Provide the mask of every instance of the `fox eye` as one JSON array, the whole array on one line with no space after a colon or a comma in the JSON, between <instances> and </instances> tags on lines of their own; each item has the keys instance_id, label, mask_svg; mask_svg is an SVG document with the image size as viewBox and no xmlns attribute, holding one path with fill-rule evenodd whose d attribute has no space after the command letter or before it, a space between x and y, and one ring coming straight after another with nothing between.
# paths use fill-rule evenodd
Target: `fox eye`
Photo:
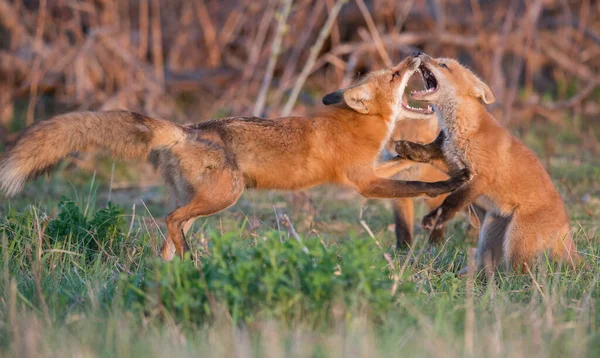
<instances>
[{"instance_id":1,"label":"fox eye","mask_svg":"<svg viewBox=\"0 0 600 358\"><path fill-rule=\"evenodd\" d=\"M448 66L444 63L439 63L439 66L444 68L448 69Z\"/></svg>"},{"instance_id":2,"label":"fox eye","mask_svg":"<svg viewBox=\"0 0 600 358\"><path fill-rule=\"evenodd\" d=\"M392 82L396 76L400 76L400 72L399 71L395 71L392 76Z\"/></svg>"}]
</instances>

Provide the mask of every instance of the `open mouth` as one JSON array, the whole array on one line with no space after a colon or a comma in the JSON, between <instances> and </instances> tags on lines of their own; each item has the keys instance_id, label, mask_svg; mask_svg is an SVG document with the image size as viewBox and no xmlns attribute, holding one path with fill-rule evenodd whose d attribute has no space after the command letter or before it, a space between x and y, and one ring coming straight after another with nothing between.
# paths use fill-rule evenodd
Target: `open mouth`
<instances>
[{"instance_id":1,"label":"open mouth","mask_svg":"<svg viewBox=\"0 0 600 358\"><path fill-rule=\"evenodd\" d=\"M417 100L421 100L425 96L433 93L437 91L438 87L437 81L435 77L431 71L422 63L415 72L419 72L424 86L424 89L410 92L410 98ZM433 110L430 104L427 108L417 107L413 105L409 104L409 98L405 95L403 95L402 100L402 104L403 108L409 111L422 114L433 114Z\"/></svg>"},{"instance_id":2,"label":"open mouth","mask_svg":"<svg viewBox=\"0 0 600 358\"><path fill-rule=\"evenodd\" d=\"M425 64L421 63L418 70L421 74L425 89L418 91L411 91L411 97L415 99L424 99L425 96L434 93L438 90L438 83L436 79L431 70L429 70Z\"/></svg>"},{"instance_id":3,"label":"open mouth","mask_svg":"<svg viewBox=\"0 0 600 358\"><path fill-rule=\"evenodd\" d=\"M416 107L409 104L409 100L407 95L403 93L402 100L402 107L407 110L413 112L423 114L432 114L434 113L432 108L431 105L428 105L427 108Z\"/></svg>"}]
</instances>

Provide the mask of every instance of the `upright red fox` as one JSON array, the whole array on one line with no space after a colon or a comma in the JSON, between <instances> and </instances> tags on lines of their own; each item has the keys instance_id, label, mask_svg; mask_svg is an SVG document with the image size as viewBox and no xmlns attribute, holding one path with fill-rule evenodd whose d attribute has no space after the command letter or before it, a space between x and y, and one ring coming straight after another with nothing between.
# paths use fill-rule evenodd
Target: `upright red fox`
<instances>
[{"instance_id":1,"label":"upright red fox","mask_svg":"<svg viewBox=\"0 0 600 358\"><path fill-rule=\"evenodd\" d=\"M428 143L437 137L438 129L437 118L429 108L414 108L409 105L406 97L403 93L402 104L399 113L400 118L396 123L391 136L383 147L382 160L389 160L395 156L394 149L395 143L400 140L408 140L419 143ZM397 180L407 180L429 182L442 181L448 179L447 174L428 164L417 163L404 160L400 161L395 160L388 163L392 164L388 166L384 163L379 165L377 175L385 177L391 177ZM400 248L413 243L414 211L413 197L404 197L393 200L395 224L396 247ZM343 89L326 95L322 100L326 106L343 102ZM434 197L425 198L426 203L431 210L439 206L445 198L445 194ZM433 242L438 242L444 235L444 229L436 230L430 235Z\"/></svg>"},{"instance_id":2,"label":"upright red fox","mask_svg":"<svg viewBox=\"0 0 600 358\"><path fill-rule=\"evenodd\" d=\"M420 71L426 85L426 90L410 93L413 99L433 104L440 118L443 129L439 136L431 143L424 145L402 141L397 143L396 150L400 156L414 161L430 163L452 175L467 167L474 176L471 181L448 196L440 207L423 218L423 227L433 229L438 210L442 210L436 225L439 229L462 208L481 196L491 209L486 215L480 234L477 255L479 269L487 267L488 262L493 268L503 261L514 268L530 263L543 250L550 249L554 256L574 265L579 257L570 231L568 217L563 203L549 176L533 152L515 138L488 113L484 105L493 103L495 98L489 87L471 72L452 59L434 59L424 54L415 56L421 60Z\"/></svg>"},{"instance_id":3,"label":"upright red fox","mask_svg":"<svg viewBox=\"0 0 600 358\"><path fill-rule=\"evenodd\" d=\"M470 179L467 170L448 180L432 183L392 180L378 177L398 163L387 164L376 170L375 164L382 147L389 138L398 117L403 92L409 78L417 69L420 63L419 58L408 58L395 67L374 72L357 84L341 92L344 103L310 117L292 117L273 120L257 118L225 118L181 126L165 120L155 119L126 111L69 113L37 124L29 128L0 162L0 188L10 196L21 190L27 180L50 168L69 153L80 151L108 150L115 157L138 158L147 156L159 169L179 201L179 207L166 217L167 238L161 255L169 261L176 253L182 256L188 249L184 232L197 217L210 215L222 211L235 203L245 188L276 189L299 189L326 183L333 183L354 188L366 197L393 198L424 195L435 196L454 190Z\"/></svg>"},{"instance_id":4,"label":"upright red fox","mask_svg":"<svg viewBox=\"0 0 600 358\"><path fill-rule=\"evenodd\" d=\"M412 117L397 121L395 130L385 148L384 158L389 158L395 154L395 143L402 140L423 144L431 142L436 138L439 131L438 119L434 114L425 119L414 119L414 113L408 113L403 115ZM396 247L401 247L413 244L414 220L414 204L419 198L407 198L394 199L393 203L395 224ZM391 178L398 180L413 180L427 182L439 181L448 179L448 175L429 164L412 162L414 163ZM485 209L479 200L465 210L470 219L469 233L478 234L478 222L482 222L485 215ZM439 244L445 238L445 227L433 228L429 236L430 244ZM440 206L448 194L443 194L436 197L424 197L424 202L430 211Z\"/></svg>"},{"instance_id":5,"label":"upright red fox","mask_svg":"<svg viewBox=\"0 0 600 358\"><path fill-rule=\"evenodd\" d=\"M437 116L428 108L416 108L409 105L407 97L403 95L400 113L401 120L397 120L393 133L384 147L382 155L383 160L393 158L395 154L394 149L396 141L405 140L418 143L428 143L434 140L439 132L439 126ZM448 179L448 175L429 164L395 160L385 173L385 177L393 175L392 179L401 180L408 180L428 182L442 181ZM396 247L400 248L413 244L414 210L414 204L415 198L406 197L395 199L393 203L395 224ZM438 196L425 198L426 205L432 210L440 205L448 194L443 194ZM323 99L324 104L328 105L341 102L342 93L339 91L326 95ZM445 228L439 228L432 231L429 237L432 244L438 243L444 238ZM472 205L473 210L479 219L483 219L484 209L477 205ZM378 175L382 175L385 164L378 166Z\"/></svg>"}]
</instances>

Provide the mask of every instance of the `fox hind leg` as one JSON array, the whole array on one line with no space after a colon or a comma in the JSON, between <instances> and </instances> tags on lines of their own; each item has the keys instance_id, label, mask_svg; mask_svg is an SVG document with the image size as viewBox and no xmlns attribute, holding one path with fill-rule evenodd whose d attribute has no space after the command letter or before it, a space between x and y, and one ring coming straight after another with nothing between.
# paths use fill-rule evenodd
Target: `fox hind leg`
<instances>
[{"instance_id":1,"label":"fox hind leg","mask_svg":"<svg viewBox=\"0 0 600 358\"><path fill-rule=\"evenodd\" d=\"M531 266L534 262L536 255L542 252L546 247L547 236L543 229L534 224L536 220L526 216L516 215L511 222L507 229L506 238L504 244L504 249L507 266L507 269L512 269L516 272L526 273L526 265Z\"/></svg>"},{"instance_id":2,"label":"fox hind leg","mask_svg":"<svg viewBox=\"0 0 600 358\"><path fill-rule=\"evenodd\" d=\"M429 237L430 242L428 243L435 245L441 243L445 236L445 226L441 228L435 228L430 232ZM428 208L430 213L431 212L442 204L446 196L444 195L431 198L427 198L425 201Z\"/></svg>"},{"instance_id":3,"label":"fox hind leg","mask_svg":"<svg viewBox=\"0 0 600 358\"><path fill-rule=\"evenodd\" d=\"M581 262L581 258L577 252L577 248L573 239L572 233L570 231L568 223L565 228L559 232L558 237L552 251L555 258L566 263L570 267L574 269Z\"/></svg>"},{"instance_id":4,"label":"fox hind leg","mask_svg":"<svg viewBox=\"0 0 600 358\"><path fill-rule=\"evenodd\" d=\"M180 206L166 217L167 231L166 241L162 249L162 257L166 260L171 260L175 253L182 258L189 248L185 240L185 234L195 219L202 216L208 216L224 210L237 202L244 189L244 182L242 174L236 167L231 155L223 148L213 143L208 147L201 142L187 143L183 148L174 148L173 155L177 160L177 166L170 170L170 176L176 180L176 188L182 188L187 192L185 204Z\"/></svg>"},{"instance_id":5,"label":"fox hind leg","mask_svg":"<svg viewBox=\"0 0 600 358\"><path fill-rule=\"evenodd\" d=\"M469 225L467 229L466 234L468 242L475 242L478 240L480 231L483 225L487 211L483 208L475 203L471 203L467 210L468 217L468 221Z\"/></svg>"},{"instance_id":6,"label":"fox hind leg","mask_svg":"<svg viewBox=\"0 0 600 358\"><path fill-rule=\"evenodd\" d=\"M488 213L484 219L480 231L476 257L478 271L484 270L495 270L502 261L505 255L504 249L508 226L510 223L512 218L491 214L493 213Z\"/></svg>"},{"instance_id":7,"label":"fox hind leg","mask_svg":"<svg viewBox=\"0 0 600 358\"><path fill-rule=\"evenodd\" d=\"M238 189L232 188L234 183L224 183L228 179L222 179L220 187L214 188L210 191L219 191L219 195L211 195L203 194L208 191L206 187L197 188L197 194L185 205L180 207L168 215L166 219L167 225L167 240L164 245L162 251L162 255L165 260L171 260L175 253L182 258L189 249L183 232L187 232L196 218L203 216L208 216L222 211L235 204L243 191L243 185Z\"/></svg>"},{"instance_id":8,"label":"fox hind leg","mask_svg":"<svg viewBox=\"0 0 600 358\"><path fill-rule=\"evenodd\" d=\"M518 270L525 272L525 264L532 265L535 261L536 257L547 250L551 250L552 258L566 263L573 268L576 267L579 257L575 244L572 239L567 219L563 225L557 224L561 221L559 215L548 214L543 216L539 212L526 215L520 215L515 218L508 229L505 245L505 252L508 263L513 270Z\"/></svg>"},{"instance_id":9,"label":"fox hind leg","mask_svg":"<svg viewBox=\"0 0 600 358\"><path fill-rule=\"evenodd\" d=\"M414 213L414 204L412 198L401 198L394 201L395 234L396 238L396 249L399 249L408 245L412 245L413 241Z\"/></svg>"}]
</instances>

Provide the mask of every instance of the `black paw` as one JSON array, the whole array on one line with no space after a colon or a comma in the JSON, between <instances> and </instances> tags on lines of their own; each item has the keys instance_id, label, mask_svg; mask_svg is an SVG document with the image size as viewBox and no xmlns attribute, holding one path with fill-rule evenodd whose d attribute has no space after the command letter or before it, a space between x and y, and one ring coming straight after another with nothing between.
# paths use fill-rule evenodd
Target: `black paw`
<instances>
[{"instance_id":1,"label":"black paw","mask_svg":"<svg viewBox=\"0 0 600 358\"><path fill-rule=\"evenodd\" d=\"M434 229L439 230L443 228L444 223L442 209L441 207L440 207L426 215L422 220L422 227L426 230L430 231Z\"/></svg>"},{"instance_id":2,"label":"black paw","mask_svg":"<svg viewBox=\"0 0 600 358\"><path fill-rule=\"evenodd\" d=\"M466 183L470 181L471 181L474 176L471 171L467 168L462 168L459 173L450 179L449 178L450 184L453 188L454 187L453 191L454 190Z\"/></svg>"},{"instance_id":3,"label":"black paw","mask_svg":"<svg viewBox=\"0 0 600 358\"><path fill-rule=\"evenodd\" d=\"M420 162L427 161L427 158L426 158L414 148L414 143L404 140L400 140L402 141L397 141L395 146L395 150L398 156L404 159L411 160L411 161Z\"/></svg>"}]
</instances>

